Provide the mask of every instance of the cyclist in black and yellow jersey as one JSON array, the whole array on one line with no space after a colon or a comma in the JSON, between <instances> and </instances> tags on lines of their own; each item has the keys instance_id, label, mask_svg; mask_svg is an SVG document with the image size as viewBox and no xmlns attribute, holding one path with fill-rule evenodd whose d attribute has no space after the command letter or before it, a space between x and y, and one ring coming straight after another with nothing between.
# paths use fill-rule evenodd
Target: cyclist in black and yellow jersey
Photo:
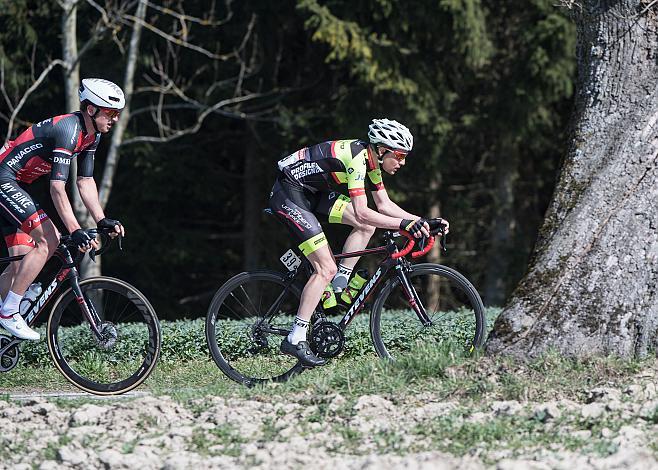
<instances>
[{"instance_id":1,"label":"cyclist in black and yellow jersey","mask_svg":"<svg viewBox=\"0 0 658 470\"><path fill-rule=\"evenodd\" d=\"M405 163L405 159L413 146L413 137L407 127L393 120L375 118L369 126L369 142L358 140L329 141L301 149L278 162L280 173L270 194L270 206L274 213L281 218L300 243L299 248L312 264L314 271L302 292L299 308L290 333L281 343L281 351L298 358L305 366L323 365L325 361L312 352L306 339L310 319L329 282L338 292L345 288L358 258L346 259L337 267L316 214L326 216L329 222L346 224L354 227L343 247L344 252L360 251L366 247L376 228L406 230L418 237L429 235L429 227L424 218L407 212L390 200L382 180L382 170L393 176ZM366 188L371 192L378 211L371 210L367 204ZM444 220L446 234L449 224Z\"/></svg>"}]
</instances>

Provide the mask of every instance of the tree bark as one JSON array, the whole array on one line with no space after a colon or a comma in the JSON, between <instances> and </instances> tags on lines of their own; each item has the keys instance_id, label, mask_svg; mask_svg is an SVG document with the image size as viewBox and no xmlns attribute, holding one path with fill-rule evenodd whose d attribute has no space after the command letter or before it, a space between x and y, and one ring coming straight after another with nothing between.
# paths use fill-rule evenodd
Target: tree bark
<instances>
[{"instance_id":1,"label":"tree bark","mask_svg":"<svg viewBox=\"0 0 658 470\"><path fill-rule=\"evenodd\" d=\"M513 254L514 233L517 223L514 206L515 200L515 184L519 177L517 151L513 143L503 144L496 163L495 176L495 186L493 190L494 217L490 233L490 253L485 275L484 292L484 302L488 305L502 306L505 300L508 286L505 281L509 278L510 265Z\"/></svg>"},{"instance_id":2,"label":"tree bark","mask_svg":"<svg viewBox=\"0 0 658 470\"><path fill-rule=\"evenodd\" d=\"M126 100L126 104L121 117L113 127L111 141L99 191L101 205L105 207L108 201L112 188L114 176L119 159L119 149L123 141L124 136L130 116L130 104L134 89L134 78L139 52L139 44L148 2L145 0L140 0L136 10L135 16L136 20L133 22L131 38L128 51L125 69L123 88Z\"/></svg>"},{"instance_id":3,"label":"tree bark","mask_svg":"<svg viewBox=\"0 0 658 470\"><path fill-rule=\"evenodd\" d=\"M71 112L79 109L79 104L78 89L80 82L77 37L77 6L78 0L64 0L61 4L63 8L62 23L62 54L65 65L64 70L64 79L66 108L63 112ZM71 192L71 200L74 211L77 217L86 216L86 209L82 203L76 185L72 184L70 188ZM70 175L77 175L77 162L74 158L71 162Z\"/></svg>"},{"instance_id":4,"label":"tree bark","mask_svg":"<svg viewBox=\"0 0 658 470\"><path fill-rule=\"evenodd\" d=\"M429 199L431 202L427 213L427 217L432 218L437 218L441 216L440 204L438 194L442 179L439 171L438 170L430 182L430 193L431 197ZM439 283L430 283L426 288L426 299L427 305L439 305L440 286ZM427 258L427 262L434 263L441 263L441 249L437 246L428 253ZM437 236L436 245L440 245L440 240Z\"/></svg>"},{"instance_id":5,"label":"tree bark","mask_svg":"<svg viewBox=\"0 0 658 470\"><path fill-rule=\"evenodd\" d=\"M260 254L259 237L263 204L261 204L259 192L254 188L262 188L260 173L260 167L258 159L260 152L256 122L246 121L247 133L246 132L247 141L245 147L245 163L243 187L243 268L247 271L259 268Z\"/></svg>"},{"instance_id":6,"label":"tree bark","mask_svg":"<svg viewBox=\"0 0 658 470\"><path fill-rule=\"evenodd\" d=\"M572 137L555 192L540 234L529 270L498 319L486 346L488 353L502 353L521 357L534 356L552 348L571 356L610 354L626 357L643 355L658 345L658 18L655 2L634 0L589 0L575 7L574 14L577 25L578 90L572 124Z\"/></svg>"}]
</instances>

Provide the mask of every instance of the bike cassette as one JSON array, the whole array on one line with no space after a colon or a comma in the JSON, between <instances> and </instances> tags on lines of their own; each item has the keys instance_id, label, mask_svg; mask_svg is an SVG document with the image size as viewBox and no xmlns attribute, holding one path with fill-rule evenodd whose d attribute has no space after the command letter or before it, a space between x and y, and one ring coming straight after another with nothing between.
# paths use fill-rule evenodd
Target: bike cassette
<instances>
[{"instance_id":1,"label":"bike cassette","mask_svg":"<svg viewBox=\"0 0 658 470\"><path fill-rule=\"evenodd\" d=\"M323 320L314 324L311 330L310 337L310 346L314 353L323 358L333 358L340 354L344 349L345 339L343 331L337 324L326 320Z\"/></svg>"},{"instance_id":2,"label":"bike cassette","mask_svg":"<svg viewBox=\"0 0 658 470\"><path fill-rule=\"evenodd\" d=\"M19 360L20 355L20 351L17 344L9 348L0 355L0 372L7 372L14 368L17 364ZM2 350L13 341L13 338L5 335L0 335L0 351Z\"/></svg>"}]
</instances>

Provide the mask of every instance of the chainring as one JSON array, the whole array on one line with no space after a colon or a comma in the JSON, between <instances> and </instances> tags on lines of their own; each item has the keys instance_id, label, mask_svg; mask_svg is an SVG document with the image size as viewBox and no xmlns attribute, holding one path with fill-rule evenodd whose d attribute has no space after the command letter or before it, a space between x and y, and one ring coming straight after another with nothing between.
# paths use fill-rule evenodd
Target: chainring
<instances>
[{"instance_id":1,"label":"chainring","mask_svg":"<svg viewBox=\"0 0 658 470\"><path fill-rule=\"evenodd\" d=\"M310 334L310 339L309 344L314 353L319 356L325 358L332 358L337 356L343 351L345 343L345 337L342 329L336 324L327 320L321 320L313 325Z\"/></svg>"},{"instance_id":2,"label":"chainring","mask_svg":"<svg viewBox=\"0 0 658 470\"><path fill-rule=\"evenodd\" d=\"M0 372L7 372L14 368L18 363L20 356L20 351L17 344L5 351L0 357ZM13 338L5 335L0 335L0 349L4 348L8 344L13 341Z\"/></svg>"}]
</instances>

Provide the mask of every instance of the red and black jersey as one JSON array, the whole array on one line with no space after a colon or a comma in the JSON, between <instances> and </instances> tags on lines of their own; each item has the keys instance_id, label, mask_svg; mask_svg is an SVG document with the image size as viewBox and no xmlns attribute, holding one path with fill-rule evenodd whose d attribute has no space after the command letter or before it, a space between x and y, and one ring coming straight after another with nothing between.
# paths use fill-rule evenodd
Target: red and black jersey
<instances>
[{"instance_id":1,"label":"red and black jersey","mask_svg":"<svg viewBox=\"0 0 658 470\"><path fill-rule=\"evenodd\" d=\"M94 156L100 137L101 133L87 134L82 114L78 111L74 113L58 116L44 120L30 127L22 133L13 141L7 142L0 150L0 179L13 179L23 183L31 183L42 176L50 172L50 180L66 181L68 178L71 159L78 157L78 176L93 177Z\"/></svg>"}]
</instances>

